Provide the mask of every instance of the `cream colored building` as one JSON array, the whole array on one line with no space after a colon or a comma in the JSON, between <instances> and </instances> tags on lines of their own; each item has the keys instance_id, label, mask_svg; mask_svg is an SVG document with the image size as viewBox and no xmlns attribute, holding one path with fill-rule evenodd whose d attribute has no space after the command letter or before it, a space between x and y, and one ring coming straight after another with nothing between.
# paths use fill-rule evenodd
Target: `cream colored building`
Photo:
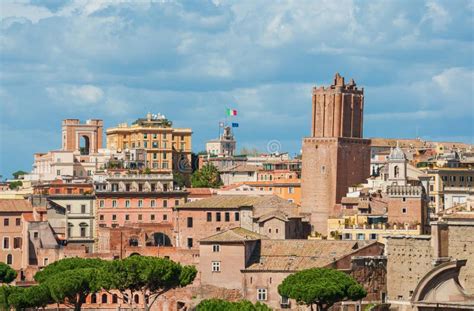
<instances>
[{"instance_id":1,"label":"cream colored building","mask_svg":"<svg viewBox=\"0 0 474 311\"><path fill-rule=\"evenodd\" d=\"M430 183L430 198L431 200L430 205L438 213L450 208L456 205L465 203L468 197L474 194L474 169L470 167L436 167L423 169L427 175L432 177Z\"/></svg>"},{"instance_id":2,"label":"cream colored building","mask_svg":"<svg viewBox=\"0 0 474 311\"><path fill-rule=\"evenodd\" d=\"M146 167L154 172L167 172L178 171L182 173L191 173L191 167L192 130L188 128L172 128L172 122L161 115L153 115L149 112L145 118L140 118L131 124L123 123L113 128L106 129L107 141L107 148L113 150L120 152L127 150L138 149L144 149L146 152Z\"/></svg>"}]
</instances>

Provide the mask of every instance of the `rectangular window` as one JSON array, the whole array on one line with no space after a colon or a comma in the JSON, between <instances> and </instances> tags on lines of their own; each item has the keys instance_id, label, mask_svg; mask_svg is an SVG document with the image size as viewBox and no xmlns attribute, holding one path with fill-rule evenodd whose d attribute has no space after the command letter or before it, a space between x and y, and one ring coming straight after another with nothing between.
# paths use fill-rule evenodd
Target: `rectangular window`
<instances>
[{"instance_id":1,"label":"rectangular window","mask_svg":"<svg viewBox=\"0 0 474 311\"><path fill-rule=\"evenodd\" d=\"M151 215L150 216L150 220L153 221L155 220L155 215L153 214Z\"/></svg>"},{"instance_id":2,"label":"rectangular window","mask_svg":"<svg viewBox=\"0 0 474 311\"><path fill-rule=\"evenodd\" d=\"M13 248L16 249L20 249L22 245L22 238L20 237L15 237L13 241L14 242L13 244Z\"/></svg>"},{"instance_id":3,"label":"rectangular window","mask_svg":"<svg viewBox=\"0 0 474 311\"><path fill-rule=\"evenodd\" d=\"M84 214L86 213L86 205L81 205L81 213Z\"/></svg>"},{"instance_id":4,"label":"rectangular window","mask_svg":"<svg viewBox=\"0 0 474 311\"><path fill-rule=\"evenodd\" d=\"M60 176L61 174L61 170L57 170L56 172L57 176Z\"/></svg>"},{"instance_id":5,"label":"rectangular window","mask_svg":"<svg viewBox=\"0 0 474 311\"><path fill-rule=\"evenodd\" d=\"M151 200L150 202L150 206L153 207L157 206L156 205L156 201L155 200Z\"/></svg>"},{"instance_id":6,"label":"rectangular window","mask_svg":"<svg viewBox=\"0 0 474 311\"><path fill-rule=\"evenodd\" d=\"M163 217L163 221L167 221L168 217L168 215L164 214Z\"/></svg>"},{"instance_id":7,"label":"rectangular window","mask_svg":"<svg viewBox=\"0 0 474 311\"><path fill-rule=\"evenodd\" d=\"M220 245L219 244L215 244L214 246L213 244L213 252L220 252Z\"/></svg>"},{"instance_id":8,"label":"rectangular window","mask_svg":"<svg viewBox=\"0 0 474 311\"><path fill-rule=\"evenodd\" d=\"M130 207L130 200L126 200L125 203L125 207L128 208Z\"/></svg>"},{"instance_id":9,"label":"rectangular window","mask_svg":"<svg viewBox=\"0 0 474 311\"><path fill-rule=\"evenodd\" d=\"M100 217L99 217L102 222L104 219L104 215L100 215Z\"/></svg>"},{"instance_id":10,"label":"rectangular window","mask_svg":"<svg viewBox=\"0 0 474 311\"><path fill-rule=\"evenodd\" d=\"M21 218L16 218L16 226L20 226L21 224Z\"/></svg>"},{"instance_id":11,"label":"rectangular window","mask_svg":"<svg viewBox=\"0 0 474 311\"><path fill-rule=\"evenodd\" d=\"M157 139L157 134L155 132L153 135L153 139Z\"/></svg>"},{"instance_id":12,"label":"rectangular window","mask_svg":"<svg viewBox=\"0 0 474 311\"><path fill-rule=\"evenodd\" d=\"M211 265L212 272L219 272L221 271L220 266L220 261L213 261L212 263L212 267Z\"/></svg>"},{"instance_id":13,"label":"rectangular window","mask_svg":"<svg viewBox=\"0 0 474 311\"><path fill-rule=\"evenodd\" d=\"M220 212L216 212L216 221L219 222L221 221L221 213Z\"/></svg>"},{"instance_id":14,"label":"rectangular window","mask_svg":"<svg viewBox=\"0 0 474 311\"><path fill-rule=\"evenodd\" d=\"M143 136L144 139L147 139L148 135L147 137L147 133L144 133Z\"/></svg>"},{"instance_id":15,"label":"rectangular window","mask_svg":"<svg viewBox=\"0 0 474 311\"><path fill-rule=\"evenodd\" d=\"M80 230L80 236L82 237L86 237L86 228L85 227L81 227Z\"/></svg>"},{"instance_id":16,"label":"rectangular window","mask_svg":"<svg viewBox=\"0 0 474 311\"><path fill-rule=\"evenodd\" d=\"M179 200L175 200L175 206L179 206Z\"/></svg>"},{"instance_id":17,"label":"rectangular window","mask_svg":"<svg viewBox=\"0 0 474 311\"><path fill-rule=\"evenodd\" d=\"M8 237L4 237L3 244L3 249L9 249L10 247L9 243L10 241Z\"/></svg>"},{"instance_id":18,"label":"rectangular window","mask_svg":"<svg viewBox=\"0 0 474 311\"><path fill-rule=\"evenodd\" d=\"M113 208L117 207L117 202L118 201L114 200L112 202L112 207L115 207Z\"/></svg>"},{"instance_id":19,"label":"rectangular window","mask_svg":"<svg viewBox=\"0 0 474 311\"><path fill-rule=\"evenodd\" d=\"M188 228L192 228L193 226L193 218L191 217L187 217L187 226Z\"/></svg>"},{"instance_id":20,"label":"rectangular window","mask_svg":"<svg viewBox=\"0 0 474 311\"><path fill-rule=\"evenodd\" d=\"M117 218L115 214L113 215L112 216L112 220L115 221L116 221Z\"/></svg>"},{"instance_id":21,"label":"rectangular window","mask_svg":"<svg viewBox=\"0 0 474 311\"><path fill-rule=\"evenodd\" d=\"M212 220L212 213L211 212L207 212L207 222L211 222Z\"/></svg>"},{"instance_id":22,"label":"rectangular window","mask_svg":"<svg viewBox=\"0 0 474 311\"><path fill-rule=\"evenodd\" d=\"M257 291L257 300L260 301L266 301L267 299L267 289L265 288L258 288Z\"/></svg>"},{"instance_id":23,"label":"rectangular window","mask_svg":"<svg viewBox=\"0 0 474 311\"><path fill-rule=\"evenodd\" d=\"M357 236L357 240L365 240L365 234L363 233L358 233Z\"/></svg>"},{"instance_id":24,"label":"rectangular window","mask_svg":"<svg viewBox=\"0 0 474 311\"><path fill-rule=\"evenodd\" d=\"M138 203L138 207L143 207L143 200L139 200Z\"/></svg>"},{"instance_id":25,"label":"rectangular window","mask_svg":"<svg viewBox=\"0 0 474 311\"><path fill-rule=\"evenodd\" d=\"M371 233L370 236L370 240L376 240L377 238L377 234L373 233Z\"/></svg>"},{"instance_id":26,"label":"rectangular window","mask_svg":"<svg viewBox=\"0 0 474 311\"><path fill-rule=\"evenodd\" d=\"M225 221L228 222L230 221L230 213L229 212L225 212Z\"/></svg>"},{"instance_id":27,"label":"rectangular window","mask_svg":"<svg viewBox=\"0 0 474 311\"><path fill-rule=\"evenodd\" d=\"M142 214L139 214L138 216L138 220L141 221L142 221Z\"/></svg>"},{"instance_id":28,"label":"rectangular window","mask_svg":"<svg viewBox=\"0 0 474 311\"><path fill-rule=\"evenodd\" d=\"M125 216L125 220L128 221L130 220L130 217L127 213Z\"/></svg>"},{"instance_id":29,"label":"rectangular window","mask_svg":"<svg viewBox=\"0 0 474 311\"><path fill-rule=\"evenodd\" d=\"M156 160L157 158L157 153L153 153L153 159Z\"/></svg>"},{"instance_id":30,"label":"rectangular window","mask_svg":"<svg viewBox=\"0 0 474 311\"><path fill-rule=\"evenodd\" d=\"M193 239L191 238L187 238L187 246L188 248L192 248L193 246Z\"/></svg>"},{"instance_id":31,"label":"rectangular window","mask_svg":"<svg viewBox=\"0 0 474 311\"><path fill-rule=\"evenodd\" d=\"M105 204L104 200L100 200L99 203L99 207L102 208L104 207L104 202Z\"/></svg>"},{"instance_id":32,"label":"rectangular window","mask_svg":"<svg viewBox=\"0 0 474 311\"><path fill-rule=\"evenodd\" d=\"M235 220L236 221L240 221L240 213L239 212L235 212L234 216Z\"/></svg>"},{"instance_id":33,"label":"rectangular window","mask_svg":"<svg viewBox=\"0 0 474 311\"><path fill-rule=\"evenodd\" d=\"M4 226L9 226L9 218L4 218Z\"/></svg>"},{"instance_id":34,"label":"rectangular window","mask_svg":"<svg viewBox=\"0 0 474 311\"><path fill-rule=\"evenodd\" d=\"M158 142L154 141L153 143L152 141L152 148L158 148ZM155 153L154 156L156 155Z\"/></svg>"},{"instance_id":35,"label":"rectangular window","mask_svg":"<svg viewBox=\"0 0 474 311\"><path fill-rule=\"evenodd\" d=\"M406 208L402 208L402 213L405 214L407 213L407 209Z\"/></svg>"},{"instance_id":36,"label":"rectangular window","mask_svg":"<svg viewBox=\"0 0 474 311\"><path fill-rule=\"evenodd\" d=\"M143 144L144 148L148 148L148 142L144 141Z\"/></svg>"},{"instance_id":37,"label":"rectangular window","mask_svg":"<svg viewBox=\"0 0 474 311\"><path fill-rule=\"evenodd\" d=\"M295 193L294 192L294 187L289 187L288 189L288 193L291 194Z\"/></svg>"}]
</instances>

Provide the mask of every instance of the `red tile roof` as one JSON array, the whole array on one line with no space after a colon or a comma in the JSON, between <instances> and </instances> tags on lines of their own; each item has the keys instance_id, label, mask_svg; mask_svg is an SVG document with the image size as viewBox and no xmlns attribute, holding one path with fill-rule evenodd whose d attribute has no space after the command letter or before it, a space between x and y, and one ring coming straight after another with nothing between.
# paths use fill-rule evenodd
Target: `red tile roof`
<instances>
[{"instance_id":1,"label":"red tile roof","mask_svg":"<svg viewBox=\"0 0 474 311\"><path fill-rule=\"evenodd\" d=\"M33 208L31 204L28 200L22 199L0 199L0 212L33 212Z\"/></svg>"}]
</instances>

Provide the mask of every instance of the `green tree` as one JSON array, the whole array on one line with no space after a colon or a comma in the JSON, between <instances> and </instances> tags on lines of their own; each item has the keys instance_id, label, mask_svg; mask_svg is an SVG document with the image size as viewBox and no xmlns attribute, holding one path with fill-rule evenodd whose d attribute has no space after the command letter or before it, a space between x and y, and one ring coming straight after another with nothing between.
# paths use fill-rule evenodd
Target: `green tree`
<instances>
[{"instance_id":1,"label":"green tree","mask_svg":"<svg viewBox=\"0 0 474 311\"><path fill-rule=\"evenodd\" d=\"M81 268L79 269L75 269L68 271L63 271L51 276L43 283L49 290L51 297L54 302L73 306L75 311L81 310L82 305L85 301L85 299L89 294L98 292L101 288L102 283L101 276L97 268Z\"/></svg>"},{"instance_id":2,"label":"green tree","mask_svg":"<svg viewBox=\"0 0 474 311\"><path fill-rule=\"evenodd\" d=\"M0 283L11 283L17 276L17 272L8 265L2 262L0 262Z\"/></svg>"},{"instance_id":3,"label":"green tree","mask_svg":"<svg viewBox=\"0 0 474 311\"><path fill-rule=\"evenodd\" d=\"M9 310L13 307L10 301L10 297L18 291L21 290L19 287L6 285L2 285L1 287L0 285L0 310Z\"/></svg>"},{"instance_id":4,"label":"green tree","mask_svg":"<svg viewBox=\"0 0 474 311\"><path fill-rule=\"evenodd\" d=\"M21 181L14 181L9 183L9 188L12 190L16 189L22 186L23 184L23 182Z\"/></svg>"},{"instance_id":5,"label":"green tree","mask_svg":"<svg viewBox=\"0 0 474 311\"><path fill-rule=\"evenodd\" d=\"M26 288L19 287L15 287L11 292L8 298L8 304L17 310L22 310L28 308L46 307L49 304L53 302L52 297L51 299L49 288L44 285L39 285Z\"/></svg>"},{"instance_id":6,"label":"green tree","mask_svg":"<svg viewBox=\"0 0 474 311\"><path fill-rule=\"evenodd\" d=\"M12 172L12 177L13 175L14 179L18 179L20 176L28 174L29 173L22 170L19 170L17 171L13 173Z\"/></svg>"},{"instance_id":7,"label":"green tree","mask_svg":"<svg viewBox=\"0 0 474 311\"><path fill-rule=\"evenodd\" d=\"M182 188L186 186L186 180L185 176L181 173L180 172L177 172L173 173L173 181L175 186Z\"/></svg>"},{"instance_id":8,"label":"green tree","mask_svg":"<svg viewBox=\"0 0 474 311\"><path fill-rule=\"evenodd\" d=\"M188 285L193 281L198 271L192 266L183 266L168 259L156 257L138 256L132 256L125 259L112 261L107 264L105 268L104 285L105 289L116 289L120 291L123 297L126 292L130 290L132 298L135 292L141 292L145 298L145 310L149 310L159 296L169 290Z\"/></svg>"},{"instance_id":9,"label":"green tree","mask_svg":"<svg viewBox=\"0 0 474 311\"><path fill-rule=\"evenodd\" d=\"M105 261L98 259L86 259L74 257L67 258L54 262L35 274L35 280L48 288L52 301L74 306L74 310L80 310L84 302L87 295L97 292L102 289L104 281L104 275L103 270L105 265Z\"/></svg>"},{"instance_id":10,"label":"green tree","mask_svg":"<svg viewBox=\"0 0 474 311\"><path fill-rule=\"evenodd\" d=\"M191 177L191 183L192 187L197 188L205 187L212 188L219 188L222 184L222 183L218 169L212 164L206 164L200 169L194 172Z\"/></svg>"},{"instance_id":11,"label":"green tree","mask_svg":"<svg viewBox=\"0 0 474 311\"><path fill-rule=\"evenodd\" d=\"M367 293L363 287L359 284L350 276L343 272L334 269L318 268L314 268L301 271L288 276L278 287L278 291L281 296L288 297L294 299L300 304L304 304L311 307L313 311L313 305L318 306L319 310L327 310L337 302L347 300L359 300L365 297Z\"/></svg>"},{"instance_id":12,"label":"green tree","mask_svg":"<svg viewBox=\"0 0 474 311\"><path fill-rule=\"evenodd\" d=\"M235 302L230 302L225 300L217 299L207 299L200 302L196 307L196 311L219 311L223 310L230 311L271 311L271 308L264 304L257 302L254 306L250 301L246 300L242 300Z\"/></svg>"}]
</instances>

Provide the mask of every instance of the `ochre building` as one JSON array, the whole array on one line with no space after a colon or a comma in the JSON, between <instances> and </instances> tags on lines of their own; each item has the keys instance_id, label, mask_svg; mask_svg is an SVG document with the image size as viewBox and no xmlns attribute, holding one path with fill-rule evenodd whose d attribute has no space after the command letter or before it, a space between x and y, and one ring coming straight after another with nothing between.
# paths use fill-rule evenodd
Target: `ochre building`
<instances>
[{"instance_id":1,"label":"ochre building","mask_svg":"<svg viewBox=\"0 0 474 311\"><path fill-rule=\"evenodd\" d=\"M113 150L121 151L135 149L144 149L146 152L146 167L154 172L172 172L191 173L191 154L192 130L188 128L173 128L171 121L160 115L153 115L148 113L146 117L138 119L130 125L123 123L113 128L106 129L107 141L107 148Z\"/></svg>"}]
</instances>

